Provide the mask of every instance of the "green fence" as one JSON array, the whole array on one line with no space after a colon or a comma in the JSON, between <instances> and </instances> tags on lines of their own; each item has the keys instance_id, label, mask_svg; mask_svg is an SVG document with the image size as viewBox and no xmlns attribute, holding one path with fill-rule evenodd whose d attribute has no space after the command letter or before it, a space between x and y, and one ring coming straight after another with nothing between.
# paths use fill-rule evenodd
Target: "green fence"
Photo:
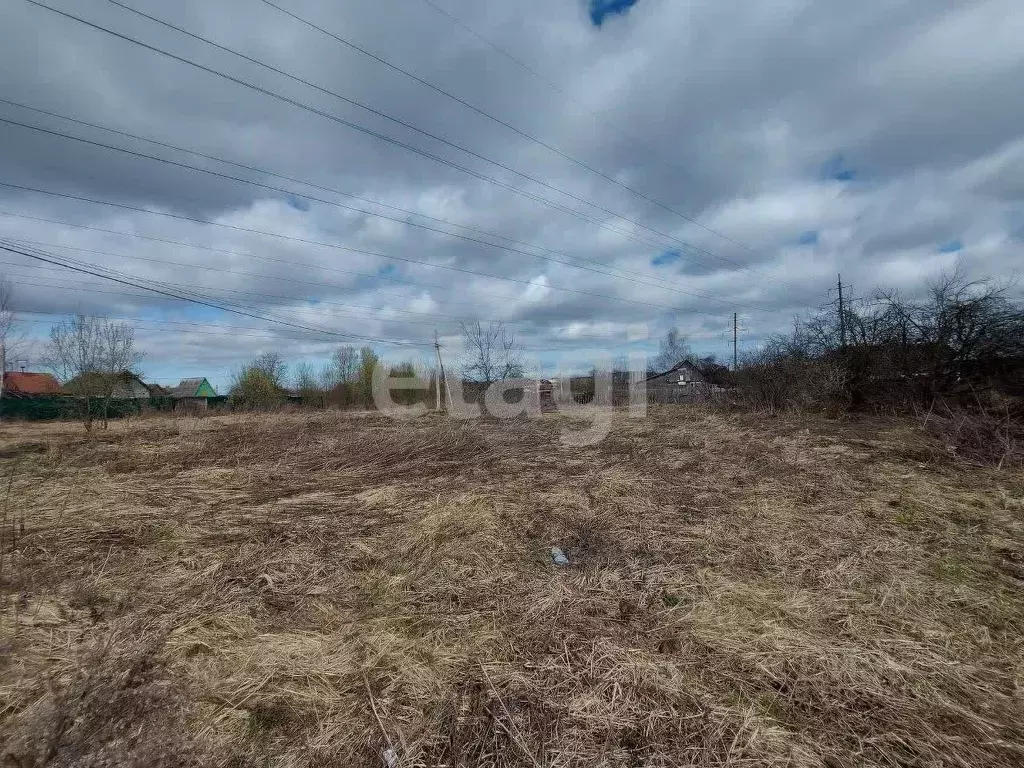
<instances>
[{"instance_id":1,"label":"green fence","mask_svg":"<svg viewBox=\"0 0 1024 768\"><path fill-rule=\"evenodd\" d=\"M87 407L94 419L103 417L104 405L102 398L91 398L49 395L39 396L7 397L0 398L0 418L29 420L84 419ZM155 396L147 400L111 400L107 409L107 417L113 419L150 412L171 412L174 408L174 400L168 396ZM209 409L224 409L228 407L227 396L215 396L207 399Z\"/></svg>"},{"instance_id":2,"label":"green fence","mask_svg":"<svg viewBox=\"0 0 1024 768\"><path fill-rule=\"evenodd\" d=\"M103 399L60 396L35 396L33 397L0 397L0 417L7 419L42 420L55 419L84 419L87 407L93 418L102 418L104 413ZM141 401L131 400L111 400L106 410L108 418L119 418L138 414L149 407Z\"/></svg>"}]
</instances>

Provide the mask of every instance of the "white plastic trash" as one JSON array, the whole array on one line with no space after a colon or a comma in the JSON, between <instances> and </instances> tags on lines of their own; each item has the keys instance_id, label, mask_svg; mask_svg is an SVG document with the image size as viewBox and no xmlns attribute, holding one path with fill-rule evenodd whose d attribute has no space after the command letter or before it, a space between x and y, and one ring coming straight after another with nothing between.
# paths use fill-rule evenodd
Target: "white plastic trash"
<instances>
[{"instance_id":1,"label":"white plastic trash","mask_svg":"<svg viewBox=\"0 0 1024 768\"><path fill-rule=\"evenodd\" d=\"M553 563L558 566L565 566L569 565L569 560L565 553L559 547L551 547L551 555Z\"/></svg>"}]
</instances>

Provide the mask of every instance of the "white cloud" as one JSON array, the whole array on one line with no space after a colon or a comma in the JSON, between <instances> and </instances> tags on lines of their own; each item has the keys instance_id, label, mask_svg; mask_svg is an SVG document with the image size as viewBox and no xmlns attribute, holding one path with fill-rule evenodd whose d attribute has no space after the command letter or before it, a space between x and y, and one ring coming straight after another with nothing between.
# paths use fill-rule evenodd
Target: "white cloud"
<instances>
[{"instance_id":1,"label":"white cloud","mask_svg":"<svg viewBox=\"0 0 1024 768\"><path fill-rule=\"evenodd\" d=\"M793 314L824 301L838 271L862 293L885 281L910 289L956 260L975 275L1006 275L1019 266L1024 203L1024 102L1018 95L1024 63L1024 6L1013 0L987 0L963 6L940 2L824 4L642 0L627 14L591 28L582 3L496 4L446 0L445 6L559 85L556 92L416 0L334 5L294 0L288 6L729 238L721 238L259 4L138 1L143 8L596 204L592 206L163 29L96 0L61 7L283 93L553 202L551 207L30 6L12 5L0 34L0 96L483 230L465 235L514 248L508 251L299 198L304 193L404 219L403 213L0 104L1 116L294 190L293 206L278 193L0 124L0 181L285 235L278 238L0 187L0 210L203 246L196 249L0 214L0 235L76 247L53 252L201 293L245 311L365 337L431 343L435 327L444 339L455 339L461 319L506 320L525 344L537 348L578 338L577 363L591 353L584 331L621 339L630 324L646 324L655 336L675 321L702 351L729 352L722 330L737 310L758 334L788 328ZM19 306L31 312L89 312L187 320L195 310L129 288L58 271L7 253L0 270L12 274ZM141 332L154 369L192 374L202 365L225 370L270 344L296 355L320 355L336 342L226 312L209 322L266 327L266 334L202 335L184 329ZM422 264L309 245L301 239L353 245ZM656 267L651 259L671 249L682 251L678 263ZM852 180L830 179L829 163L841 163ZM964 245L957 254L939 251L954 240ZM585 265L579 270L529 254Z\"/></svg>"}]
</instances>

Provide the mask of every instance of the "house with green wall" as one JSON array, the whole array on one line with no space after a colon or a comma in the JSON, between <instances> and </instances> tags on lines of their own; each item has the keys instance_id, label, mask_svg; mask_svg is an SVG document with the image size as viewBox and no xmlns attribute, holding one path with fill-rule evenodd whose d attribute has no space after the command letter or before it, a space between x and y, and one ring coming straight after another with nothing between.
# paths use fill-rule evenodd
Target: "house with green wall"
<instances>
[{"instance_id":1,"label":"house with green wall","mask_svg":"<svg viewBox=\"0 0 1024 768\"><path fill-rule=\"evenodd\" d=\"M208 398L218 396L215 390L205 377L199 378L192 378L182 379L178 385L171 390L170 395L173 401L175 409L205 410L208 406Z\"/></svg>"}]
</instances>

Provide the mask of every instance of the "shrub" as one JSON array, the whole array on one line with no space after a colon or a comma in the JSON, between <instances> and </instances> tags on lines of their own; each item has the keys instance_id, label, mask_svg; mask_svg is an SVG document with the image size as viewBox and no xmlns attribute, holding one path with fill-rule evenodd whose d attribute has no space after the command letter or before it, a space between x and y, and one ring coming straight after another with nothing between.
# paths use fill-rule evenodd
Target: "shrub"
<instances>
[{"instance_id":1,"label":"shrub","mask_svg":"<svg viewBox=\"0 0 1024 768\"><path fill-rule=\"evenodd\" d=\"M235 376L229 395L229 404L233 409L248 410L262 410L276 408L283 404L285 397L283 392L271 376L256 367L248 367Z\"/></svg>"}]
</instances>

